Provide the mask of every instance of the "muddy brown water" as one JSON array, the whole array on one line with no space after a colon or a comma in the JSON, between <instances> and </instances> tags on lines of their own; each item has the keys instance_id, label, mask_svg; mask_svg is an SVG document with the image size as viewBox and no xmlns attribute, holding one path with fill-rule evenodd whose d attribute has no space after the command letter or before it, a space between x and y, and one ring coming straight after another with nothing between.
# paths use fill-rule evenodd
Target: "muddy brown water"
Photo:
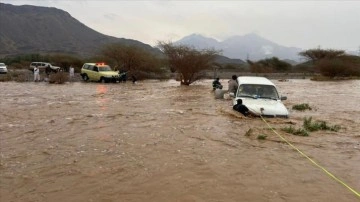
<instances>
[{"instance_id":1,"label":"muddy brown water","mask_svg":"<svg viewBox=\"0 0 360 202\"><path fill-rule=\"evenodd\" d=\"M95 201L194 201L199 202L236 201L359 201L359 197L315 166L285 143L258 118L245 118L232 111L230 99L216 100L211 90L211 80L200 81L189 87L179 86L179 82L171 81L143 81L136 84L106 84L75 82L61 85L27 82L23 83L9 82L0 83L1 94L0 102L0 201L65 201L70 202ZM290 119L267 119L270 125L294 145L355 190L360 191L360 81L320 82L298 79L285 82L273 80L281 94L289 98L284 102L290 113ZM315 120L323 120L332 125L338 124L343 128L337 132L323 131L313 132L306 138L283 133L280 129L287 126L301 127L303 117L311 117ZM313 109L305 112L293 111L291 106L307 102ZM258 140L257 135L267 135L266 140ZM251 128L250 136L245 134Z\"/></svg>"}]
</instances>

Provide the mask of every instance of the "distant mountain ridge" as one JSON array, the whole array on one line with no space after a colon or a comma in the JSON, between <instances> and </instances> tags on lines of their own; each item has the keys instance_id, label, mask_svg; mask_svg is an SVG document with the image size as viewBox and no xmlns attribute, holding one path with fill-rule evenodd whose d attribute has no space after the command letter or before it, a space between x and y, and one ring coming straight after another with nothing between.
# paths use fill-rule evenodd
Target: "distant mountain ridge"
<instances>
[{"instance_id":1,"label":"distant mountain ridge","mask_svg":"<svg viewBox=\"0 0 360 202\"><path fill-rule=\"evenodd\" d=\"M282 46L264 38L257 35L257 34L252 33L241 36L233 36L221 42L215 39L203 36L199 34L193 34L185 37L175 42L175 44L179 44L190 45L200 49L210 48L214 48L218 50L222 50L223 55L230 58L236 58L244 60L248 59L253 60L258 60L271 57L277 57L281 59L288 59L298 61L299 57L298 53L302 51L302 49L293 47L288 47Z\"/></svg>"},{"instance_id":2,"label":"distant mountain ridge","mask_svg":"<svg viewBox=\"0 0 360 202\"><path fill-rule=\"evenodd\" d=\"M16 6L9 4L0 3L0 56L12 55L28 53L64 53L75 54L85 56L90 56L98 53L100 49L104 44L113 43L120 43L138 46L156 53L162 53L156 48L154 48L149 45L136 40L112 37L100 33L86 26L74 18L68 13L62 10L55 8L32 6L26 5L20 6Z\"/></svg>"}]
</instances>

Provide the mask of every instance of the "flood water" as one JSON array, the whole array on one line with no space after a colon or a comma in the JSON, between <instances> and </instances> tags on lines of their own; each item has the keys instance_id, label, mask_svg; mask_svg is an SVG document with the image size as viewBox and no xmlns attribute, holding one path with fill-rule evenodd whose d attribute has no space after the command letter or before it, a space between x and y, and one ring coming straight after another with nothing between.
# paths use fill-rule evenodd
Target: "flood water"
<instances>
[{"instance_id":1,"label":"flood water","mask_svg":"<svg viewBox=\"0 0 360 202\"><path fill-rule=\"evenodd\" d=\"M233 112L230 99L214 99L210 80L201 81L186 87L173 80L167 81L142 81L134 85L130 83L106 84L75 82L62 85L28 82L23 83L9 82L0 82L0 201L65 201L70 202L147 201L194 201L198 202L239 201L319 201L334 202L358 201L359 197L313 164L284 142L259 118L244 118L238 113ZM360 191L360 81L320 82L299 79L282 82L273 79L281 95L289 97L284 103L290 112L290 119L266 119L273 128L290 142L356 191ZM331 125L341 125L339 132L323 131L311 132L307 138L284 133L281 128L291 126L301 128L304 117L325 121ZM308 103L312 107L311 111L299 112L291 109L294 104ZM256 139L258 135L267 135L265 140Z\"/></svg>"}]
</instances>

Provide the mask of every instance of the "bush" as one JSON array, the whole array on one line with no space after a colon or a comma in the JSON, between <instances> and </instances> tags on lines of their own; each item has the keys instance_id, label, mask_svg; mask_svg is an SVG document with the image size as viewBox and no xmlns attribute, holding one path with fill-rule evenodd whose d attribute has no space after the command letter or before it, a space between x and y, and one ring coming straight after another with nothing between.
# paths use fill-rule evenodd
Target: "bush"
<instances>
[{"instance_id":1,"label":"bush","mask_svg":"<svg viewBox=\"0 0 360 202\"><path fill-rule=\"evenodd\" d=\"M257 136L257 139L261 140L265 140L267 137L267 135L261 134Z\"/></svg>"},{"instance_id":2,"label":"bush","mask_svg":"<svg viewBox=\"0 0 360 202\"><path fill-rule=\"evenodd\" d=\"M280 60L276 57L271 57L273 58L267 58L262 60L256 61L258 62L253 62L249 60L247 62L249 63L251 72L256 73L264 73L281 72L285 72L291 70L292 65L284 61Z\"/></svg>"},{"instance_id":3,"label":"bush","mask_svg":"<svg viewBox=\"0 0 360 202\"><path fill-rule=\"evenodd\" d=\"M305 116L303 123L303 127L307 130L311 132L321 130L328 130L337 132L341 127L338 125L328 126L326 122L324 121L318 121L312 122L312 117L306 118Z\"/></svg>"},{"instance_id":4,"label":"bush","mask_svg":"<svg viewBox=\"0 0 360 202\"><path fill-rule=\"evenodd\" d=\"M10 75L11 74L3 74L5 75L0 75L0 82L11 81L12 79Z\"/></svg>"},{"instance_id":5,"label":"bush","mask_svg":"<svg viewBox=\"0 0 360 202\"><path fill-rule=\"evenodd\" d=\"M245 133L245 136L251 136L251 135L253 131L251 128Z\"/></svg>"},{"instance_id":6,"label":"bush","mask_svg":"<svg viewBox=\"0 0 360 202\"><path fill-rule=\"evenodd\" d=\"M62 84L68 81L69 81L69 77L68 73L64 72L57 72L59 73L51 74L50 73L49 79L49 83Z\"/></svg>"},{"instance_id":7,"label":"bush","mask_svg":"<svg viewBox=\"0 0 360 202\"><path fill-rule=\"evenodd\" d=\"M320 60L317 64L317 67L323 76L327 76L332 78L337 77L345 77L356 76L360 76L360 57L354 56L339 56L341 57Z\"/></svg>"},{"instance_id":8,"label":"bush","mask_svg":"<svg viewBox=\"0 0 360 202\"><path fill-rule=\"evenodd\" d=\"M292 126L288 127L282 128L282 130L288 133L299 136L309 136L309 134L306 130L302 128L296 129L293 127Z\"/></svg>"},{"instance_id":9,"label":"bush","mask_svg":"<svg viewBox=\"0 0 360 202\"><path fill-rule=\"evenodd\" d=\"M304 103L301 104L295 105L291 108L295 110L303 111L309 109L307 110L312 110L312 109L308 104Z\"/></svg>"}]
</instances>

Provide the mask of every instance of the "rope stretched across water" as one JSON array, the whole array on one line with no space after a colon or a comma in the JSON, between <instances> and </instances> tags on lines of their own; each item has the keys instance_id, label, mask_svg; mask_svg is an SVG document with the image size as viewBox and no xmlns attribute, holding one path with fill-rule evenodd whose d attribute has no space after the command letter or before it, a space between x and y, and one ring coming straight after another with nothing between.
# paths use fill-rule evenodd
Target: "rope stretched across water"
<instances>
[{"instance_id":1,"label":"rope stretched across water","mask_svg":"<svg viewBox=\"0 0 360 202\"><path fill-rule=\"evenodd\" d=\"M260 115L261 118L272 131L295 150L300 153L303 157L307 158L312 164L319 168L325 173L333 179L341 184L349 190L359 198L360 198L360 192L357 191L352 188L344 182L338 178L322 166L316 162L300 150L292 144L281 135L274 130L264 118Z\"/></svg>"}]
</instances>

